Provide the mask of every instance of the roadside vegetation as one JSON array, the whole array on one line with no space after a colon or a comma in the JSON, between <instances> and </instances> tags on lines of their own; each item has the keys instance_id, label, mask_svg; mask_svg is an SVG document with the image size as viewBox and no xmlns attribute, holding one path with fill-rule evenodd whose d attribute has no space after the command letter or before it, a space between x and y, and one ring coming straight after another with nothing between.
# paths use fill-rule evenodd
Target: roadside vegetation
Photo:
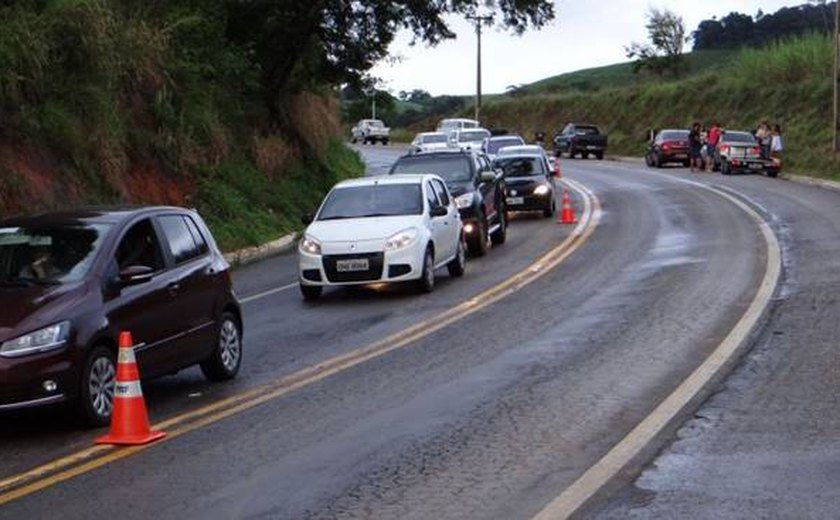
<instances>
[{"instance_id":1,"label":"roadside vegetation","mask_svg":"<svg viewBox=\"0 0 840 520\"><path fill-rule=\"evenodd\" d=\"M551 135L569 121L586 121L600 124L610 135L610 154L642 156L649 129L670 127L687 128L693 120L708 124L714 118L730 129L753 129L763 120L782 125L786 148L783 155L787 171L840 179L840 172L832 151L833 75L833 40L819 33L783 40L760 48L746 48L736 51L711 51L719 54L720 62L710 62L710 67L676 79L658 78L654 81L630 78L627 84L615 79L610 87L588 93L578 90L576 82L590 81L605 73L615 78L623 74L625 65L580 72L540 82L537 94L514 97L499 97L488 101L483 108L483 123L493 127L516 129L528 138L539 129Z\"/></svg>"}]
</instances>

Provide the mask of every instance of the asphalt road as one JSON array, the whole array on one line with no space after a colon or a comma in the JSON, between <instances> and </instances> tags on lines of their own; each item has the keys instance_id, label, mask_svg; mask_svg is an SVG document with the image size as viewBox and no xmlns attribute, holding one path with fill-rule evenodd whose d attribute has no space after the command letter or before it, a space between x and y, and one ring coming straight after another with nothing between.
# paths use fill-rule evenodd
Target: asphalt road
<instances>
[{"instance_id":1,"label":"asphalt road","mask_svg":"<svg viewBox=\"0 0 840 520\"><path fill-rule=\"evenodd\" d=\"M832 344L837 326L834 311L840 194L753 176L728 178L673 169L655 173L639 165L565 159L564 174L593 190L603 209L599 225L584 244L549 273L494 303L377 357L330 372L323 364L421 323L431 331L436 317L524 270L567 237L571 228L533 216L517 216L509 229L508 241L468 264L466 277L451 281L443 270L434 294L418 295L405 288L330 291L316 304L304 304L297 291L293 252L236 271L235 284L245 303L246 355L240 378L228 384L208 385L195 370L143 384L153 421L174 420L171 438L150 448L74 474L0 506L0 518L86 518L112 515L127 518L530 518L579 477L681 383L725 337L749 305L762 277L767 253L756 223L727 199L682 180L712 183L743 194L771 220L785 249L785 286L752 352L718 393L681 429L678 441L662 440L665 451L641 476L622 474L614 495L599 497L587 514L606 518L772 516L779 511L805 511L804 516L828 516L840 490L831 436L839 417L833 384L840 375ZM84 450L96 435L49 411L4 415L0 424L0 483L38 465ZM267 397L259 404L200 425L182 414L250 391ZM324 375L273 396L262 390L321 363ZM400 152L393 147L364 147L372 171L382 171Z\"/></svg>"}]
</instances>

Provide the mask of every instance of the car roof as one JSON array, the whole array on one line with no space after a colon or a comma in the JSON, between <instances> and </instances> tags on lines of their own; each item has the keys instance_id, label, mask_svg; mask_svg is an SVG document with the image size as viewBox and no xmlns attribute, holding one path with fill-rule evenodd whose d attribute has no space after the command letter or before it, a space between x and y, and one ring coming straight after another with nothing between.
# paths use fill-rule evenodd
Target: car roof
<instances>
[{"instance_id":1,"label":"car roof","mask_svg":"<svg viewBox=\"0 0 840 520\"><path fill-rule=\"evenodd\" d=\"M6 226L15 225L37 226L42 225L53 225L74 222L79 222L91 224L118 224L142 215L151 215L164 212L191 212L186 208L171 206L127 206L92 206L58 210L29 215L20 215L0 220L0 225Z\"/></svg>"},{"instance_id":2,"label":"car roof","mask_svg":"<svg viewBox=\"0 0 840 520\"><path fill-rule=\"evenodd\" d=\"M431 131L427 132L421 132L415 135L418 136L430 136L437 135L444 136L444 138L447 134L443 132Z\"/></svg>"},{"instance_id":3,"label":"car roof","mask_svg":"<svg viewBox=\"0 0 840 520\"><path fill-rule=\"evenodd\" d=\"M343 188L378 185L416 184L422 183L425 180L432 178L440 178L430 172L427 174L405 174L381 175L344 180L335 185L335 188Z\"/></svg>"},{"instance_id":4,"label":"car roof","mask_svg":"<svg viewBox=\"0 0 840 520\"><path fill-rule=\"evenodd\" d=\"M742 136L747 136L754 139L755 137L752 133L745 131L724 131L723 135L721 136L725 139L724 140L728 137L734 135Z\"/></svg>"}]
</instances>

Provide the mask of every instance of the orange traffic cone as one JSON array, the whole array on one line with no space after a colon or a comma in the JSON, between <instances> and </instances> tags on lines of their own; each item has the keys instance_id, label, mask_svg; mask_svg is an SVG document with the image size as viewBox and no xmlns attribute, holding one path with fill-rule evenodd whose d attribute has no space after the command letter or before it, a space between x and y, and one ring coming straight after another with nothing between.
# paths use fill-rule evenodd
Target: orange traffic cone
<instances>
[{"instance_id":1,"label":"orange traffic cone","mask_svg":"<svg viewBox=\"0 0 840 520\"><path fill-rule=\"evenodd\" d=\"M568 191L564 189L562 199L562 210L558 222L562 224L576 224L577 220L575 216L569 196Z\"/></svg>"},{"instance_id":2,"label":"orange traffic cone","mask_svg":"<svg viewBox=\"0 0 840 520\"><path fill-rule=\"evenodd\" d=\"M121 332L119 336L119 349L115 391L113 401L113 409L109 433L96 439L95 444L137 445L149 443L165 436L166 432L151 431L146 407L142 393L139 374L133 348L133 342L130 332Z\"/></svg>"}]
</instances>

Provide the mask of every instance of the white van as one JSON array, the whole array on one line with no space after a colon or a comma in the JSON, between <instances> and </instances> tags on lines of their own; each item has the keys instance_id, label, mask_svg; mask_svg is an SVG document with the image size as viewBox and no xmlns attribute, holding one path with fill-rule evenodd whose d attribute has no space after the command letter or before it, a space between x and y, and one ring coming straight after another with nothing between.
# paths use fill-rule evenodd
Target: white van
<instances>
[{"instance_id":1,"label":"white van","mask_svg":"<svg viewBox=\"0 0 840 520\"><path fill-rule=\"evenodd\" d=\"M479 128L480 126L479 122L473 119L461 118L451 118L449 119L444 119L440 121L437 127L437 132L442 132L448 134L452 133L453 130Z\"/></svg>"}]
</instances>

